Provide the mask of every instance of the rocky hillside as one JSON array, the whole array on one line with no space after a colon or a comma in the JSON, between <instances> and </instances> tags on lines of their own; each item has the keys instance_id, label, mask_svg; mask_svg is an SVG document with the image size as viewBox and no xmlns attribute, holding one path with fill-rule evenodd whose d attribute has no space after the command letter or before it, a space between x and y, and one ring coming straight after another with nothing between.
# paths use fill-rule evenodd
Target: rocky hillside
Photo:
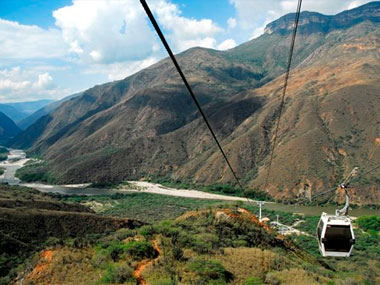
<instances>
[{"instance_id":1,"label":"rocky hillside","mask_svg":"<svg viewBox=\"0 0 380 285\"><path fill-rule=\"evenodd\" d=\"M166 59L123 80L93 87L79 96L64 103L52 113L41 118L13 141L13 147L24 148L40 153L47 159L58 182L118 181L146 177L167 177L204 183L233 183L233 178L185 89L170 59ZM286 199L318 192L334 185L356 165L366 169L374 163L367 162L379 133L378 111L380 107L379 86L380 56L380 2L373 2L331 17L304 11L300 19L300 32L297 37L293 65L286 104L281 123L278 142L268 188L264 190L277 199ZM249 189L262 188L266 174L278 111L291 34L291 27L294 15L287 15L267 26L265 35L225 52L199 48L193 48L178 55L178 59L240 178ZM353 186L353 197L357 203L380 203L378 172ZM380 154L375 152L373 161L379 160Z\"/></svg>"}]
</instances>

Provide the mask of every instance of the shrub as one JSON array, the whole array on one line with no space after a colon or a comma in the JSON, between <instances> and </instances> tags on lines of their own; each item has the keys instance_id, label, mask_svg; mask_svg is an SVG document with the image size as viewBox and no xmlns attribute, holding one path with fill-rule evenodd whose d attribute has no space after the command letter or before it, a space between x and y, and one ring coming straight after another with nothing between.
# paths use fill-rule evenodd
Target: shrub
<instances>
[{"instance_id":1,"label":"shrub","mask_svg":"<svg viewBox=\"0 0 380 285\"><path fill-rule=\"evenodd\" d=\"M193 247L196 252L201 253L210 253L213 249L214 246L217 246L218 242L218 238L216 235L208 233L202 233L195 236L195 239L193 243Z\"/></svg>"},{"instance_id":2,"label":"shrub","mask_svg":"<svg viewBox=\"0 0 380 285\"><path fill-rule=\"evenodd\" d=\"M175 260L179 261L183 259L184 252L183 251L180 247L174 246L173 249L173 256Z\"/></svg>"},{"instance_id":3,"label":"shrub","mask_svg":"<svg viewBox=\"0 0 380 285\"><path fill-rule=\"evenodd\" d=\"M136 280L133 275L133 270L128 265L124 264L118 265L120 264L108 264L106 270L105 276L103 277L103 281L109 283L123 284L124 283L128 281L133 282L137 281Z\"/></svg>"},{"instance_id":4,"label":"shrub","mask_svg":"<svg viewBox=\"0 0 380 285\"><path fill-rule=\"evenodd\" d=\"M133 241L126 244L118 241L114 241L108 244L104 244L99 247L101 253L102 248L107 252L107 256L115 262L119 261L126 253L135 259L152 258L154 257L156 253L151 243L144 241Z\"/></svg>"},{"instance_id":5,"label":"shrub","mask_svg":"<svg viewBox=\"0 0 380 285\"><path fill-rule=\"evenodd\" d=\"M104 267L108 261L108 253L105 249L101 249L103 250L98 251L94 257L93 258L91 264L96 268L104 268Z\"/></svg>"},{"instance_id":6,"label":"shrub","mask_svg":"<svg viewBox=\"0 0 380 285\"><path fill-rule=\"evenodd\" d=\"M199 276L201 282L215 280L226 281L226 282L231 280L232 278L232 274L225 270L225 269L219 260L207 260L200 258L196 258L191 261L188 265L188 269L193 272L198 276Z\"/></svg>"},{"instance_id":7,"label":"shrub","mask_svg":"<svg viewBox=\"0 0 380 285\"><path fill-rule=\"evenodd\" d=\"M16 171L16 177L17 177L23 181L28 182L45 182L51 184L55 184L56 180L55 176L50 172L50 168L47 163L35 163L37 164L33 164L27 165L21 168Z\"/></svg>"},{"instance_id":8,"label":"shrub","mask_svg":"<svg viewBox=\"0 0 380 285\"><path fill-rule=\"evenodd\" d=\"M139 234L145 237L145 238L149 238L153 236L155 233L156 235L156 230L153 226L149 225L144 225L146 226L143 226L138 230Z\"/></svg>"},{"instance_id":9,"label":"shrub","mask_svg":"<svg viewBox=\"0 0 380 285\"><path fill-rule=\"evenodd\" d=\"M134 257L143 258L152 258L154 257L156 253L151 243L150 243L146 241L134 241L125 245L125 249L128 254Z\"/></svg>"}]
</instances>

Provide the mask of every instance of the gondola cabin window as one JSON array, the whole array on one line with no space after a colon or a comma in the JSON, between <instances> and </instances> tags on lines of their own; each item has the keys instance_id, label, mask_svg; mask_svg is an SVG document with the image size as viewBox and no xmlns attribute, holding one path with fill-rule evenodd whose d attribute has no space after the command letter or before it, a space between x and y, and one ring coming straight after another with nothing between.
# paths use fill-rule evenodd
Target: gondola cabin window
<instances>
[{"instance_id":1,"label":"gondola cabin window","mask_svg":"<svg viewBox=\"0 0 380 285\"><path fill-rule=\"evenodd\" d=\"M351 248L352 244L350 242L352 239L351 231L349 226L343 225L345 226L337 225L328 225L326 229L325 238L325 243L324 241L325 249L326 251L345 252L349 252Z\"/></svg>"}]
</instances>

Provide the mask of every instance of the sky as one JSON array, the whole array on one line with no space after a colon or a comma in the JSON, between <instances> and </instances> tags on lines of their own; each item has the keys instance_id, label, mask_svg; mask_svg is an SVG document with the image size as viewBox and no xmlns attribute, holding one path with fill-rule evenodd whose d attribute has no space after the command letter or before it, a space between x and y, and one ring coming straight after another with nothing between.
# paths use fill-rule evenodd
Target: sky
<instances>
[{"instance_id":1,"label":"sky","mask_svg":"<svg viewBox=\"0 0 380 285\"><path fill-rule=\"evenodd\" d=\"M122 79L161 60L167 55L138 0L0 0L0 103L30 101L41 99L59 99L102 83ZM178 53L195 46L199 46L221 50L229 49L263 34L265 25L285 14L296 11L297 0L146 0L157 20L174 52ZM365 4L369 0L304 0L302 10L314 11L330 15Z\"/></svg>"}]
</instances>

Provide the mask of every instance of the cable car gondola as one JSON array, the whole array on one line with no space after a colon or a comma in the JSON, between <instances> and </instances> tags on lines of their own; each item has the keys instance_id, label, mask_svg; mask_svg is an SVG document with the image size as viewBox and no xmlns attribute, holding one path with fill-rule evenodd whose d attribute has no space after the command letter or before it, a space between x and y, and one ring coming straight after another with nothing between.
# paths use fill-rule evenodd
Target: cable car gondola
<instances>
[{"instance_id":1,"label":"cable car gondola","mask_svg":"<svg viewBox=\"0 0 380 285\"><path fill-rule=\"evenodd\" d=\"M355 243L355 239L350 217L348 216L349 200L349 195L347 189L351 179L357 172L358 168L355 167L347 179L340 186L345 192L345 206L341 209L336 211L335 215L329 215L325 213L322 213L316 232L317 234L319 249L323 257L349 257L353 249Z\"/></svg>"},{"instance_id":2,"label":"cable car gondola","mask_svg":"<svg viewBox=\"0 0 380 285\"><path fill-rule=\"evenodd\" d=\"M339 216L329 215L323 212L318 224L317 231L319 249L323 257L349 257L352 251L355 240L354 233L352 228L351 219L346 216Z\"/></svg>"}]
</instances>

